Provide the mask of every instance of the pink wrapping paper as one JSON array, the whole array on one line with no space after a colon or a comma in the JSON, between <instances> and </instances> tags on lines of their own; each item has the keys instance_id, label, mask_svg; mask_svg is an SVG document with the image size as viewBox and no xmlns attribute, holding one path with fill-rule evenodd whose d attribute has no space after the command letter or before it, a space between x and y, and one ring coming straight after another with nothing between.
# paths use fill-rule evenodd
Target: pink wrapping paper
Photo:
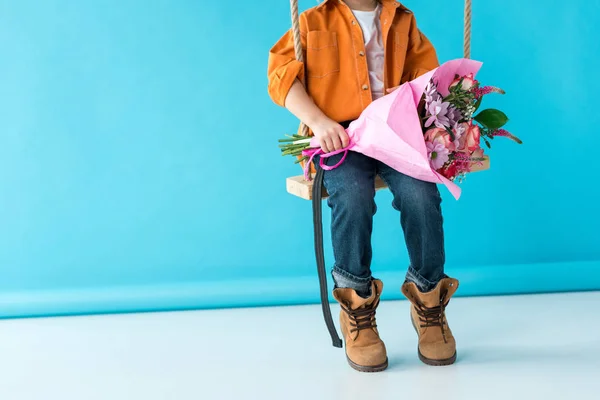
<instances>
[{"instance_id":1,"label":"pink wrapping paper","mask_svg":"<svg viewBox=\"0 0 600 400\"><path fill-rule=\"evenodd\" d=\"M438 68L410 82L405 83L393 92L371 103L363 112L358 119L351 123L347 131L351 143L347 149L359 152L384 163L400 172L420 180L445 185L456 200L460 198L461 190L458 186L435 171L430 164L417 108L426 87L432 78L438 86L438 91L444 96L448 94L448 87L457 75L463 76L472 73L476 75L483 63L467 59L457 59L445 63ZM313 143L318 146L316 139Z\"/></svg>"}]
</instances>

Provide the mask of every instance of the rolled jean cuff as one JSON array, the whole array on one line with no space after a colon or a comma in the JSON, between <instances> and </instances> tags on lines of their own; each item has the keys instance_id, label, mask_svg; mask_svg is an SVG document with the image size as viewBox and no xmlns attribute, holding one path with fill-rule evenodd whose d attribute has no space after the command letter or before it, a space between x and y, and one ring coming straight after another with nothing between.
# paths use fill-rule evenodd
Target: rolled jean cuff
<instances>
[{"instance_id":1,"label":"rolled jean cuff","mask_svg":"<svg viewBox=\"0 0 600 400\"><path fill-rule=\"evenodd\" d=\"M353 289L358 293L370 293L370 288L371 282L373 278L371 277L364 278L358 277L346 271L336 267L332 268L332 274L335 285L335 288L349 288Z\"/></svg>"},{"instance_id":2,"label":"rolled jean cuff","mask_svg":"<svg viewBox=\"0 0 600 400\"><path fill-rule=\"evenodd\" d=\"M410 282L415 283L421 292L424 293L429 292L434 289L441 280L447 277L443 272L438 279L434 281L429 280L424 277L411 266L409 266L406 277L406 282Z\"/></svg>"}]
</instances>

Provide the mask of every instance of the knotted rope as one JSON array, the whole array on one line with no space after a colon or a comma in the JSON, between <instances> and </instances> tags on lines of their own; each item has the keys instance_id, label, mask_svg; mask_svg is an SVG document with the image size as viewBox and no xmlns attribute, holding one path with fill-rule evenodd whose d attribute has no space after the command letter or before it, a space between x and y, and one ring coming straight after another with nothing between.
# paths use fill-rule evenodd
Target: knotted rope
<instances>
[{"instance_id":1,"label":"knotted rope","mask_svg":"<svg viewBox=\"0 0 600 400\"><path fill-rule=\"evenodd\" d=\"M300 28L299 17L298 0L290 0L291 13L292 21L292 26L294 43L295 53L296 58L299 62L304 63L304 54L302 44ZM301 136L308 136L309 131L307 126L303 123L301 123ZM303 83L306 88L306 76Z\"/></svg>"},{"instance_id":2,"label":"knotted rope","mask_svg":"<svg viewBox=\"0 0 600 400\"><path fill-rule=\"evenodd\" d=\"M472 0L465 0L464 23L464 58L471 58L471 40L472 18Z\"/></svg>"}]
</instances>

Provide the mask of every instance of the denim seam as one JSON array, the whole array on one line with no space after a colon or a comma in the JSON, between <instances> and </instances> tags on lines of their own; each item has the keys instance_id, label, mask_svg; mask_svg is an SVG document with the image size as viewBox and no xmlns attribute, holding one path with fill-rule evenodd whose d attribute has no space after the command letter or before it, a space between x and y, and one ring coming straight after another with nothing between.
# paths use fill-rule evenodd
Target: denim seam
<instances>
[{"instance_id":1,"label":"denim seam","mask_svg":"<svg viewBox=\"0 0 600 400\"><path fill-rule=\"evenodd\" d=\"M333 273L338 274L344 278L354 282L361 285L370 283L372 279L372 277L365 278L361 278L354 275L336 266L335 265L332 271Z\"/></svg>"},{"instance_id":2,"label":"denim seam","mask_svg":"<svg viewBox=\"0 0 600 400\"><path fill-rule=\"evenodd\" d=\"M408 269L408 275L413 278L419 283L423 285L426 284L430 287L434 286L437 284L433 282L432 282L425 278L416 270L411 265Z\"/></svg>"}]
</instances>

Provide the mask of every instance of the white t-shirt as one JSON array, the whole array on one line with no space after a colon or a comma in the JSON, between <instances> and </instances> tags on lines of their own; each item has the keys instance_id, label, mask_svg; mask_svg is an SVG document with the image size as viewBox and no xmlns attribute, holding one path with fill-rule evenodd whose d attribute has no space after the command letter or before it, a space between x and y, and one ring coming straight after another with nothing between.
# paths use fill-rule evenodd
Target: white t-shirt
<instances>
[{"instance_id":1,"label":"white t-shirt","mask_svg":"<svg viewBox=\"0 0 600 400\"><path fill-rule=\"evenodd\" d=\"M362 30L364 38L369 74L370 83L372 95L374 100L384 96L384 50L382 33L380 21L381 6L379 4L376 9L372 11L362 11L352 10Z\"/></svg>"}]
</instances>

